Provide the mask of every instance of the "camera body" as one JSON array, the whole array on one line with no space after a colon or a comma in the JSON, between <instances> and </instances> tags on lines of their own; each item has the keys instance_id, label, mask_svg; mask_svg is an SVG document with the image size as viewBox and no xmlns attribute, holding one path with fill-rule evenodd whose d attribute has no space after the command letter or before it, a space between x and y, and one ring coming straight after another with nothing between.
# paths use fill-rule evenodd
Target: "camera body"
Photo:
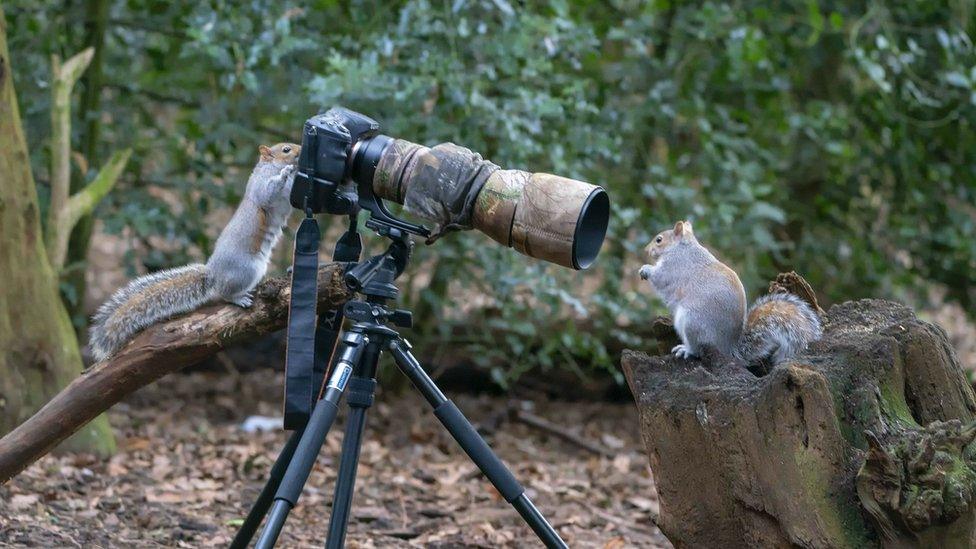
<instances>
[{"instance_id":1,"label":"camera body","mask_svg":"<svg viewBox=\"0 0 976 549\"><path fill-rule=\"evenodd\" d=\"M296 175L290 196L291 206L314 213L352 214L359 205L358 191L349 183L356 181L353 172L354 160L361 142L378 136L379 124L369 117L341 107L335 107L326 112L308 119L304 125L301 151Z\"/></svg>"},{"instance_id":2,"label":"camera body","mask_svg":"<svg viewBox=\"0 0 976 549\"><path fill-rule=\"evenodd\" d=\"M302 149L290 197L291 206L309 213L324 213L355 216L361 208L371 212L366 225L380 232L396 229L408 233L426 237L431 234L427 228L395 217L373 191L373 180L377 164L395 139L379 134L379 123L365 115L340 107L333 107L326 112L307 119L303 129Z\"/></svg>"}]
</instances>

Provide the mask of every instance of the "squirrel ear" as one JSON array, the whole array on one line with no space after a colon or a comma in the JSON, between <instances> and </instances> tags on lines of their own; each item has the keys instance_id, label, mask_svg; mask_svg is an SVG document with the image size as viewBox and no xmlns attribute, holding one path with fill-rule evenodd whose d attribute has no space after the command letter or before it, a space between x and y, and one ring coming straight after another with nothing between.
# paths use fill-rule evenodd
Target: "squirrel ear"
<instances>
[{"instance_id":1,"label":"squirrel ear","mask_svg":"<svg viewBox=\"0 0 976 549\"><path fill-rule=\"evenodd\" d=\"M673 230L675 236L682 240L687 240L693 238L693 231L691 222L687 221L678 221L675 226L674 231Z\"/></svg>"}]
</instances>

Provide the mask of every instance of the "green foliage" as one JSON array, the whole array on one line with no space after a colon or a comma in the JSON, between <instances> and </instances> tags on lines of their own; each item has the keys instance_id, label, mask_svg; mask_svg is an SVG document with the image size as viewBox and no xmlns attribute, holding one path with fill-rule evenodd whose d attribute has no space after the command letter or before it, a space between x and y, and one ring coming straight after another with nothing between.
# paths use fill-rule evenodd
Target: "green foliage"
<instances>
[{"instance_id":1,"label":"green foliage","mask_svg":"<svg viewBox=\"0 0 976 549\"><path fill-rule=\"evenodd\" d=\"M701 238L737 269L753 295L779 270L798 269L829 301L869 295L898 297L921 285L937 282L968 309L976 302L976 144L976 58L972 1L933 2L708 2L637 1L513 3L507 0L300 2L221 0L178 2L127 0L112 3L106 64L104 148L135 147L135 171L100 212L110 232L129 227L135 240L164 236L175 247L132 258L157 268L207 253L219 228L206 224L208 212L237 200L257 142L298 139L300 125L309 114L339 103L379 118L387 133L427 144L454 140L502 165L563 174L606 185L615 206L608 240L596 268L578 274L523 258L477 234L457 234L419 251L404 300L425 322L417 329L431 351L464 352L494 368L502 384L530 367L616 372L611 349L642 344L641 329L658 308L634 281L641 249L653 234L680 218L692 218ZM64 9L63 2L17 2L7 7L13 54L20 56L16 75L32 144L46 138L47 54L72 50L82 34L83 6ZM35 165L43 167L43 149L37 149Z\"/></svg>"}]
</instances>

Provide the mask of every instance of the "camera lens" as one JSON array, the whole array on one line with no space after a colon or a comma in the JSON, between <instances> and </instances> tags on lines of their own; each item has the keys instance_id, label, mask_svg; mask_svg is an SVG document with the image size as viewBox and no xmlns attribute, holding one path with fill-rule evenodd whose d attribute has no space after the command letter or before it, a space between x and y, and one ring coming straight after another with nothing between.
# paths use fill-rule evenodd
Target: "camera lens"
<instances>
[{"instance_id":1,"label":"camera lens","mask_svg":"<svg viewBox=\"0 0 976 549\"><path fill-rule=\"evenodd\" d=\"M609 222L610 204L608 195L602 188L598 188L589 195L582 207L576 226L573 242L572 260L574 269L586 269L594 262L601 248L605 238Z\"/></svg>"},{"instance_id":2,"label":"camera lens","mask_svg":"<svg viewBox=\"0 0 976 549\"><path fill-rule=\"evenodd\" d=\"M586 269L596 260L607 231L610 215L609 197L603 187L551 174L501 169L468 150L447 143L428 148L402 139L380 147L369 147L371 155L380 155L379 165L370 161L373 189L377 196L403 204L410 189L424 189L425 196L446 209L457 208L462 200L444 201L443 195L434 199L432 189L467 189L464 185L488 169L492 169L475 197L463 196L464 203L471 203L471 225L497 242L529 256L574 269ZM457 196L447 193L449 199Z\"/></svg>"},{"instance_id":3,"label":"camera lens","mask_svg":"<svg viewBox=\"0 0 976 549\"><path fill-rule=\"evenodd\" d=\"M352 152L352 164L350 174L353 181L372 183L377 165L386 149L393 143L394 139L384 135L376 135L374 136L357 142Z\"/></svg>"}]
</instances>

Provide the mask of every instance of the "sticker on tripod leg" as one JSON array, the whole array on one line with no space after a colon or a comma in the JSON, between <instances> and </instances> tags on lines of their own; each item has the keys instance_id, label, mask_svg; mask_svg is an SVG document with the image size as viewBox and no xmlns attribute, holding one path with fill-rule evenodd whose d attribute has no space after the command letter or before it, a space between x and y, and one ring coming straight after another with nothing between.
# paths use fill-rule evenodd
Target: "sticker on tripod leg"
<instances>
[{"instance_id":1,"label":"sticker on tripod leg","mask_svg":"<svg viewBox=\"0 0 976 549\"><path fill-rule=\"evenodd\" d=\"M330 378L327 388L334 388L343 392L352 371L352 367L344 362L337 363L337 369Z\"/></svg>"}]
</instances>

